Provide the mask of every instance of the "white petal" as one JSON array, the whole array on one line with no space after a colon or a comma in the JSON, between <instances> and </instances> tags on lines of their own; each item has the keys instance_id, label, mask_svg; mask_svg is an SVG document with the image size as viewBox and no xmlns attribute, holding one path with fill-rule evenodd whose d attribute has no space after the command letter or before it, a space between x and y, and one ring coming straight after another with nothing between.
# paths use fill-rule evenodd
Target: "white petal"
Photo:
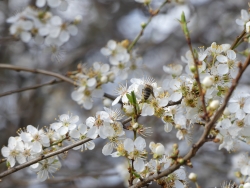
<instances>
[{"instance_id":1,"label":"white petal","mask_svg":"<svg viewBox=\"0 0 250 188\"><path fill-rule=\"evenodd\" d=\"M59 37L60 41L64 43L68 41L70 37L69 33L66 31L61 31Z\"/></svg>"},{"instance_id":2,"label":"white petal","mask_svg":"<svg viewBox=\"0 0 250 188\"><path fill-rule=\"evenodd\" d=\"M113 147L111 143L108 143L103 147L102 152L105 156L106 154L106 156L111 154L113 150Z\"/></svg>"},{"instance_id":3,"label":"white petal","mask_svg":"<svg viewBox=\"0 0 250 188\"><path fill-rule=\"evenodd\" d=\"M20 36L22 41L26 43L30 41L31 37L31 34L28 32L23 31Z\"/></svg>"},{"instance_id":4,"label":"white petal","mask_svg":"<svg viewBox=\"0 0 250 188\"><path fill-rule=\"evenodd\" d=\"M229 111L232 113L236 113L240 108L240 107L239 103L230 103L228 106Z\"/></svg>"},{"instance_id":5,"label":"white petal","mask_svg":"<svg viewBox=\"0 0 250 188\"><path fill-rule=\"evenodd\" d=\"M146 144L145 139L139 136L139 138L138 136L134 142L135 147L140 151L142 151L146 146Z\"/></svg>"},{"instance_id":6,"label":"white petal","mask_svg":"<svg viewBox=\"0 0 250 188\"><path fill-rule=\"evenodd\" d=\"M22 164L26 162L26 157L25 159L24 155L18 155L16 158L19 164Z\"/></svg>"},{"instance_id":7,"label":"white petal","mask_svg":"<svg viewBox=\"0 0 250 188\"><path fill-rule=\"evenodd\" d=\"M15 149L16 145L17 145L17 141L16 138L12 137L11 136L8 140L8 148L11 150Z\"/></svg>"},{"instance_id":8,"label":"white petal","mask_svg":"<svg viewBox=\"0 0 250 188\"><path fill-rule=\"evenodd\" d=\"M113 40L109 40L107 44L107 47L111 49L112 50L114 50L115 49L117 45L115 41Z\"/></svg>"},{"instance_id":9,"label":"white petal","mask_svg":"<svg viewBox=\"0 0 250 188\"><path fill-rule=\"evenodd\" d=\"M248 98L245 102L243 109L245 113L250 113L250 98Z\"/></svg>"},{"instance_id":10,"label":"white petal","mask_svg":"<svg viewBox=\"0 0 250 188\"><path fill-rule=\"evenodd\" d=\"M69 115L67 114L63 114L59 116L60 121L68 121L69 119Z\"/></svg>"},{"instance_id":11,"label":"white petal","mask_svg":"<svg viewBox=\"0 0 250 188\"><path fill-rule=\"evenodd\" d=\"M72 116L69 120L69 122L73 124L78 122L79 120L79 116L75 115L76 116Z\"/></svg>"},{"instance_id":12,"label":"white petal","mask_svg":"<svg viewBox=\"0 0 250 188\"><path fill-rule=\"evenodd\" d=\"M131 152L134 151L134 143L132 139L128 138L124 140L124 148L127 152L128 151L129 154Z\"/></svg>"},{"instance_id":13,"label":"white petal","mask_svg":"<svg viewBox=\"0 0 250 188\"><path fill-rule=\"evenodd\" d=\"M74 101L78 101L82 99L83 97L83 93L81 93L77 91L73 91L71 95L71 96Z\"/></svg>"},{"instance_id":14,"label":"white petal","mask_svg":"<svg viewBox=\"0 0 250 188\"><path fill-rule=\"evenodd\" d=\"M101 48L101 52L104 56L108 56L111 55L112 52L107 48Z\"/></svg>"},{"instance_id":15,"label":"white petal","mask_svg":"<svg viewBox=\"0 0 250 188\"><path fill-rule=\"evenodd\" d=\"M11 168L12 167L14 166L16 162L14 157L10 156L7 158L7 160L10 164Z\"/></svg>"},{"instance_id":16,"label":"white petal","mask_svg":"<svg viewBox=\"0 0 250 188\"><path fill-rule=\"evenodd\" d=\"M62 125L62 123L60 122L57 122L53 123L50 125L51 129L58 130Z\"/></svg>"},{"instance_id":17,"label":"white petal","mask_svg":"<svg viewBox=\"0 0 250 188\"><path fill-rule=\"evenodd\" d=\"M120 95L112 102L112 106L116 105L119 101L121 99L121 95Z\"/></svg>"},{"instance_id":18,"label":"white petal","mask_svg":"<svg viewBox=\"0 0 250 188\"><path fill-rule=\"evenodd\" d=\"M219 64L217 68L219 74L222 75L227 74L229 72L229 68L227 64Z\"/></svg>"},{"instance_id":19,"label":"white petal","mask_svg":"<svg viewBox=\"0 0 250 188\"><path fill-rule=\"evenodd\" d=\"M175 188L184 188L183 182L182 184L179 180L175 180Z\"/></svg>"},{"instance_id":20,"label":"white petal","mask_svg":"<svg viewBox=\"0 0 250 188\"><path fill-rule=\"evenodd\" d=\"M59 35L61 30L60 27L51 27L50 29L49 36L52 38L57 38Z\"/></svg>"},{"instance_id":21,"label":"white petal","mask_svg":"<svg viewBox=\"0 0 250 188\"><path fill-rule=\"evenodd\" d=\"M242 120L245 116L245 112L241 109L240 109L236 112L235 117L238 118L240 120Z\"/></svg>"},{"instance_id":22,"label":"white petal","mask_svg":"<svg viewBox=\"0 0 250 188\"><path fill-rule=\"evenodd\" d=\"M82 134L86 134L87 132L87 126L84 124L80 124L78 127L80 133Z\"/></svg>"},{"instance_id":23,"label":"white petal","mask_svg":"<svg viewBox=\"0 0 250 188\"><path fill-rule=\"evenodd\" d=\"M95 139L97 137L98 133L97 127L95 126L93 127L88 130L87 137L93 139Z\"/></svg>"},{"instance_id":24,"label":"white petal","mask_svg":"<svg viewBox=\"0 0 250 188\"><path fill-rule=\"evenodd\" d=\"M83 104L83 107L87 110L89 110L93 107L93 103L91 99L87 99L89 100L85 100Z\"/></svg>"},{"instance_id":25,"label":"white petal","mask_svg":"<svg viewBox=\"0 0 250 188\"><path fill-rule=\"evenodd\" d=\"M4 157L8 157L10 154L10 149L8 147L4 146L1 150L1 152Z\"/></svg>"},{"instance_id":26,"label":"white petal","mask_svg":"<svg viewBox=\"0 0 250 188\"><path fill-rule=\"evenodd\" d=\"M77 35L78 31L78 28L74 25L69 25L71 26L67 26L69 27L67 28L69 33L73 36Z\"/></svg>"},{"instance_id":27,"label":"white petal","mask_svg":"<svg viewBox=\"0 0 250 188\"><path fill-rule=\"evenodd\" d=\"M61 2L60 0L48 0L48 5L53 8L55 8L59 6Z\"/></svg>"},{"instance_id":28,"label":"white petal","mask_svg":"<svg viewBox=\"0 0 250 188\"><path fill-rule=\"evenodd\" d=\"M38 129L31 125L28 125L27 127L27 131L32 135L34 135L38 133Z\"/></svg>"},{"instance_id":29,"label":"white petal","mask_svg":"<svg viewBox=\"0 0 250 188\"><path fill-rule=\"evenodd\" d=\"M236 53L232 50L228 50L227 52L227 56L230 60L234 60L236 57Z\"/></svg>"},{"instance_id":30,"label":"white petal","mask_svg":"<svg viewBox=\"0 0 250 188\"><path fill-rule=\"evenodd\" d=\"M68 127L63 126L58 129L58 133L61 135L65 135L68 131L69 130Z\"/></svg>"},{"instance_id":31,"label":"white petal","mask_svg":"<svg viewBox=\"0 0 250 188\"><path fill-rule=\"evenodd\" d=\"M80 132L79 131L75 129L76 130L71 130L69 134L72 138L77 138L77 140L80 136Z\"/></svg>"},{"instance_id":32,"label":"white petal","mask_svg":"<svg viewBox=\"0 0 250 188\"><path fill-rule=\"evenodd\" d=\"M31 147L32 151L34 151L36 153L40 153L42 150L42 146L40 142L36 141L35 140L32 144L32 149Z\"/></svg>"},{"instance_id":33,"label":"white petal","mask_svg":"<svg viewBox=\"0 0 250 188\"><path fill-rule=\"evenodd\" d=\"M92 141L88 141L90 142L85 143L87 148L90 150L93 150L95 147L95 143Z\"/></svg>"},{"instance_id":34,"label":"white petal","mask_svg":"<svg viewBox=\"0 0 250 188\"><path fill-rule=\"evenodd\" d=\"M173 102L179 101L182 97L182 93L178 92L174 92L171 96L172 97L170 97Z\"/></svg>"},{"instance_id":35,"label":"white petal","mask_svg":"<svg viewBox=\"0 0 250 188\"><path fill-rule=\"evenodd\" d=\"M218 55L216 58L219 62L224 63L225 63L229 60L228 59L226 56L222 55Z\"/></svg>"},{"instance_id":36,"label":"white petal","mask_svg":"<svg viewBox=\"0 0 250 188\"><path fill-rule=\"evenodd\" d=\"M61 11L66 11L68 7L68 2L66 1L62 1L59 7L57 8Z\"/></svg>"},{"instance_id":37,"label":"white petal","mask_svg":"<svg viewBox=\"0 0 250 188\"><path fill-rule=\"evenodd\" d=\"M138 172L142 172L144 170L145 166L144 162L141 158L137 158L134 162L134 169Z\"/></svg>"},{"instance_id":38,"label":"white petal","mask_svg":"<svg viewBox=\"0 0 250 188\"><path fill-rule=\"evenodd\" d=\"M48 179L49 175L48 176L48 171L46 170L42 170L38 172L37 175L38 180L41 182L46 181L44 180Z\"/></svg>"},{"instance_id":39,"label":"white petal","mask_svg":"<svg viewBox=\"0 0 250 188\"><path fill-rule=\"evenodd\" d=\"M31 134L24 132L23 131L20 135L21 139L25 142L31 142L33 138L32 138Z\"/></svg>"},{"instance_id":40,"label":"white petal","mask_svg":"<svg viewBox=\"0 0 250 188\"><path fill-rule=\"evenodd\" d=\"M38 7L42 7L46 4L46 0L36 0L36 6Z\"/></svg>"}]
</instances>

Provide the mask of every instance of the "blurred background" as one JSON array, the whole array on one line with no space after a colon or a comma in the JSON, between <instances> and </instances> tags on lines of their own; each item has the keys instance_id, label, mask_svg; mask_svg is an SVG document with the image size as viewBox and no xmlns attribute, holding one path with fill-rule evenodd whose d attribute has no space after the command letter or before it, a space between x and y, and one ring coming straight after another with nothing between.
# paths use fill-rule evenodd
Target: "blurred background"
<instances>
[{"instance_id":1,"label":"blurred background","mask_svg":"<svg viewBox=\"0 0 250 188\"><path fill-rule=\"evenodd\" d=\"M149 14L144 6L131 0L68 0L69 6L66 12L54 11L54 14L58 14L66 20L70 21L80 14L83 18L77 36L72 37L70 41L54 52L44 47L31 42L27 44L12 38L9 34L9 26L6 22L6 19L21 11L29 4L34 4L34 1L24 0L0 0L0 63L10 64L32 68L36 68L48 70L65 75L69 71L75 70L78 63L83 63L89 66L95 61L107 63L108 59L100 53L100 49L105 46L110 39L121 41L125 39L132 41L140 31L140 24L147 21ZM163 8L160 14L154 17L136 46L138 54L142 56L145 71L160 82L166 76L161 67L171 63L181 63L181 56L185 56L188 47L178 21L183 10L188 18L194 48L201 46L209 47L215 40L218 44L231 43L240 34L243 28L236 24L235 20L240 17L240 9L248 9L247 0L187 0L184 4L170 3ZM0 97L0 146L7 145L9 136L15 136L18 129L30 125L37 127L47 126L55 121L58 115L69 112L80 116L82 123L88 117L94 115L96 111L104 109L99 103L104 99L96 99L93 109L88 111L84 109L71 99L71 93L75 88L66 82L37 89ZM62 161L63 167L51 179L41 183L36 178L36 174L26 169L22 170L4 178L0 185L4 188L18 187L41 188L53 187L86 188L125 187L122 175L125 169L125 161L121 158L106 157L100 152L106 141L101 140L95 140L96 148L92 151L86 151L82 153L78 151L69 151L67 157ZM187 172L194 172L198 174L198 183L205 188L219 186L225 180L233 180L233 164L232 156L237 156L237 153L231 154L224 150L218 152L218 145L213 143L207 143L198 153L196 157L192 160L194 168L190 169L186 168ZM32 73L0 69L0 94L9 91L46 82L55 79L51 77ZM168 151L174 143L178 142L174 131L168 134L164 132L161 120L154 118L141 118L140 122L152 127L154 132L151 137L146 138L147 142L151 141L164 143ZM249 89L249 69L241 81L241 87ZM110 95L118 83L104 85L105 91ZM187 144L183 141L180 145L181 154L185 154L189 149ZM157 8L163 0L153 0L152 7ZM6 170L6 166L3 162L0 166L0 172ZM194 140L199 136L201 130L197 130ZM189 187L196 187L191 182ZM151 187L157 187L154 183Z\"/></svg>"}]
</instances>

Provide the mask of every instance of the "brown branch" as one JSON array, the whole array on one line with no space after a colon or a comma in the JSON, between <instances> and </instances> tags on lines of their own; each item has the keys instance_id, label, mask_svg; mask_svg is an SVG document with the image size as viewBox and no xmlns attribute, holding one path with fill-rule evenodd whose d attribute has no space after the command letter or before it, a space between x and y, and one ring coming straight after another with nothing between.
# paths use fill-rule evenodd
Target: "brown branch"
<instances>
[{"instance_id":1,"label":"brown branch","mask_svg":"<svg viewBox=\"0 0 250 188\"><path fill-rule=\"evenodd\" d=\"M237 47L237 45L242 38L243 38L246 33L245 28L239 36L237 36L237 37L231 46L230 49L233 50Z\"/></svg>"},{"instance_id":2,"label":"brown branch","mask_svg":"<svg viewBox=\"0 0 250 188\"><path fill-rule=\"evenodd\" d=\"M0 64L0 69L8 69L18 71L22 71L36 73L51 76L55 77L61 80L57 81L55 81L51 84L55 84L55 82L57 82L58 83L64 81L71 84L75 86L77 86L77 83L63 75L53 72L45 70L39 69L32 69L18 66L6 64ZM104 97L108 98L112 100L114 100L116 97L113 96L108 94L104 93ZM20 92L30 89L24 88L19 90L22 90L17 92ZM48 83L50 82L43 84L45 85L51 85ZM39 86L40 85L36 85L34 86L33 87L39 87ZM1 93L0 96L1 98L2 96L2 94ZM41 88L42 87L42 83L40 86ZM31 88L32 89L32 86L29 88ZM36 89L37 88L33 88L34 89ZM51 82L53 82L52 80ZM10 94L12 94L11 92ZM7 95L9 95L8 93ZM3 95L4 96L6 95Z\"/></svg>"},{"instance_id":3,"label":"brown branch","mask_svg":"<svg viewBox=\"0 0 250 188\"><path fill-rule=\"evenodd\" d=\"M39 69L32 69L18 66L7 64L0 64L0 69L8 69L18 71L22 71L35 73L42 74L55 77L59 79L69 83L73 85L77 85L74 81L68 78L67 77L57 73L45 70Z\"/></svg>"},{"instance_id":4,"label":"brown branch","mask_svg":"<svg viewBox=\"0 0 250 188\"><path fill-rule=\"evenodd\" d=\"M13 173L29 166L38 162L42 160L59 154L69 150L75 147L83 144L87 142L93 140L89 138L82 140L75 142L75 143L68 146L62 148L54 152L49 153L41 156L37 158L20 165L17 166L9 169L10 170L5 171L0 174L0 178L2 178Z\"/></svg>"},{"instance_id":5,"label":"brown branch","mask_svg":"<svg viewBox=\"0 0 250 188\"><path fill-rule=\"evenodd\" d=\"M239 81L243 73L249 65L250 63L250 54L247 59L243 65L240 64L239 69L240 69L236 78L234 79L231 87L225 98L223 103L219 109L216 113L212 118L205 126L203 133L200 138L193 146L183 159L185 162L195 156L197 152L204 144L207 140L207 136L208 136L210 131L213 127L222 114L229 100ZM142 181L130 187L133 188L137 188L145 186L152 181L158 180L159 179L165 176L167 176L179 168L182 164L178 163L173 165L159 174L157 174L150 176L146 178Z\"/></svg>"},{"instance_id":6,"label":"brown branch","mask_svg":"<svg viewBox=\"0 0 250 188\"><path fill-rule=\"evenodd\" d=\"M12 36L8 36L10 37L6 37L0 38L0 46L3 42L4 43L12 41L18 41L19 39Z\"/></svg>"},{"instance_id":7,"label":"brown branch","mask_svg":"<svg viewBox=\"0 0 250 188\"><path fill-rule=\"evenodd\" d=\"M22 92L24 91L36 89L44 86L51 85L59 83L63 82L61 81L63 80L59 80L53 79L55 80L52 80L46 83L34 85L32 86L19 89L6 92L0 94L0 98L1 97L9 95L16 93Z\"/></svg>"}]
</instances>

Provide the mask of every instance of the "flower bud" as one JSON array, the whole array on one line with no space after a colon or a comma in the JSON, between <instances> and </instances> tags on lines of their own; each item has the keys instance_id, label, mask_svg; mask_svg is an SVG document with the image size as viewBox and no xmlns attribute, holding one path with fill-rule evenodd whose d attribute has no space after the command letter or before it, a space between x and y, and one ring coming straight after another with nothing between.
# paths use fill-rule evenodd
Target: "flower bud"
<instances>
[{"instance_id":1,"label":"flower bud","mask_svg":"<svg viewBox=\"0 0 250 188\"><path fill-rule=\"evenodd\" d=\"M137 129L139 125L138 123L135 123L132 125L133 129Z\"/></svg>"},{"instance_id":2,"label":"flower bud","mask_svg":"<svg viewBox=\"0 0 250 188\"><path fill-rule=\"evenodd\" d=\"M103 105L106 107L110 107L112 103L112 101L110 99L106 98L103 100Z\"/></svg>"},{"instance_id":3,"label":"flower bud","mask_svg":"<svg viewBox=\"0 0 250 188\"><path fill-rule=\"evenodd\" d=\"M103 83L107 83L108 81L108 80L107 76L102 76L100 80L102 84Z\"/></svg>"},{"instance_id":4,"label":"flower bud","mask_svg":"<svg viewBox=\"0 0 250 188\"><path fill-rule=\"evenodd\" d=\"M196 182L197 180L197 174L193 173L190 173L188 177L191 181Z\"/></svg>"},{"instance_id":5,"label":"flower bud","mask_svg":"<svg viewBox=\"0 0 250 188\"><path fill-rule=\"evenodd\" d=\"M218 100L214 100L209 104L209 108L213 109L211 110L216 110L219 106L219 101Z\"/></svg>"},{"instance_id":6,"label":"flower bud","mask_svg":"<svg viewBox=\"0 0 250 188\"><path fill-rule=\"evenodd\" d=\"M163 155L165 152L165 148L162 144L158 143L160 144L156 147L155 152L157 155Z\"/></svg>"},{"instance_id":7,"label":"flower bud","mask_svg":"<svg viewBox=\"0 0 250 188\"><path fill-rule=\"evenodd\" d=\"M212 76L207 76L203 79L202 83L204 86L209 88L210 87L214 84L214 77Z\"/></svg>"},{"instance_id":8,"label":"flower bud","mask_svg":"<svg viewBox=\"0 0 250 188\"><path fill-rule=\"evenodd\" d=\"M223 114L226 115L230 115L230 113L227 107L224 109L224 110Z\"/></svg>"}]
</instances>

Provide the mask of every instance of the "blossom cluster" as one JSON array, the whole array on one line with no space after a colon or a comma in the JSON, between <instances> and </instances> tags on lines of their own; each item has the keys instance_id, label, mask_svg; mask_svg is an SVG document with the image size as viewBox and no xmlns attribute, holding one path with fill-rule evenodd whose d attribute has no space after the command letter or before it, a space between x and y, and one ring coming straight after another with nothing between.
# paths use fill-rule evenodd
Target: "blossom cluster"
<instances>
[{"instance_id":1,"label":"blossom cluster","mask_svg":"<svg viewBox=\"0 0 250 188\"><path fill-rule=\"evenodd\" d=\"M61 17L52 14L51 12L44 10L35 9L31 7L27 7L26 9L19 13L7 19L7 22L11 24L10 29L10 34L16 37L19 37L22 41L26 43L30 42L33 37L34 41L39 44L44 44L47 46L61 46L69 40L71 36L75 36L78 31L76 24L80 21L77 17L72 23L64 22ZM40 5L42 5L39 0L36 2ZM48 0L48 4L50 1Z\"/></svg>"}]
</instances>

